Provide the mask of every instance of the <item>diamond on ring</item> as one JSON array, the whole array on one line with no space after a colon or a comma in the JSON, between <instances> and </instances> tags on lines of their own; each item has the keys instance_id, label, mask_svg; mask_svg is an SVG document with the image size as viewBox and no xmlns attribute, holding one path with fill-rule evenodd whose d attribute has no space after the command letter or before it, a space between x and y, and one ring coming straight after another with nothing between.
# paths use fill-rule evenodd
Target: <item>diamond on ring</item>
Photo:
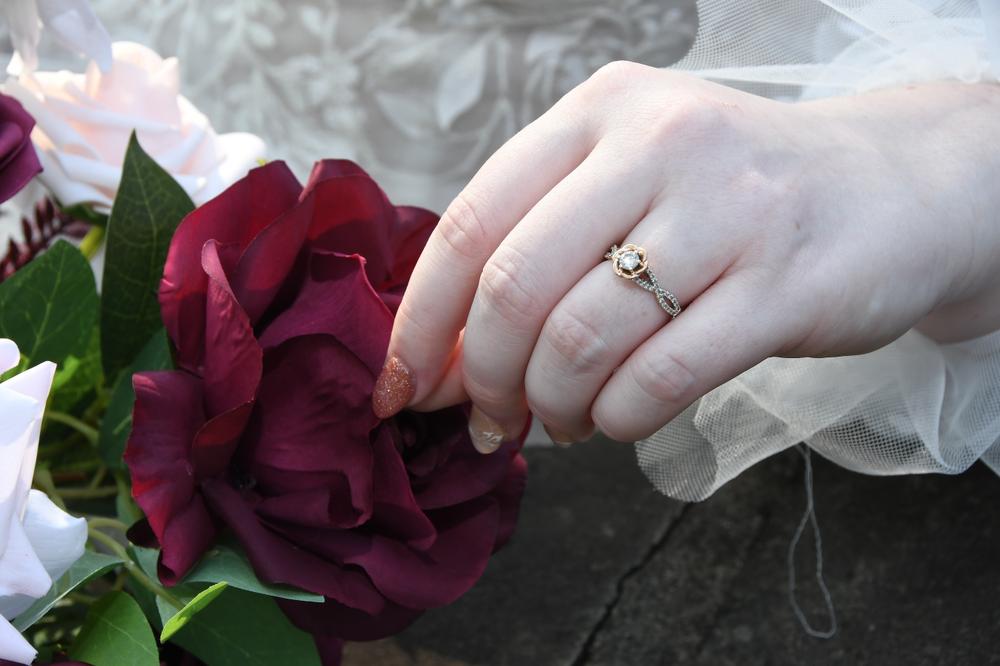
<instances>
[{"instance_id":1,"label":"diamond on ring","mask_svg":"<svg viewBox=\"0 0 1000 666\"><path fill-rule=\"evenodd\" d=\"M641 262L638 253L630 251L622 255L619 260L622 267L626 270L632 271L636 269Z\"/></svg>"},{"instance_id":2,"label":"diamond on ring","mask_svg":"<svg viewBox=\"0 0 1000 666\"><path fill-rule=\"evenodd\" d=\"M634 279L647 270L646 250L634 244L627 244L619 247L615 244L605 256L606 259L610 259L617 275L627 279Z\"/></svg>"},{"instance_id":3,"label":"diamond on ring","mask_svg":"<svg viewBox=\"0 0 1000 666\"><path fill-rule=\"evenodd\" d=\"M639 246L632 244L626 244L620 247L614 244L604 257L612 262L612 268L618 276L632 281L636 284L654 295L660 307L672 318L677 316L682 309L675 295L661 287L656 276L648 266L646 250Z\"/></svg>"}]
</instances>

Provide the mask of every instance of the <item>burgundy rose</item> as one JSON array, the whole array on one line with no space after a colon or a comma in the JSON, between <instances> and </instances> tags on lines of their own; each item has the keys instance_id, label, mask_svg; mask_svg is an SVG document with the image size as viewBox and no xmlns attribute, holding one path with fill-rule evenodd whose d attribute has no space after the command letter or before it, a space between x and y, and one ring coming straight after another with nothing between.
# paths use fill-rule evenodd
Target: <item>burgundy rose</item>
<instances>
[{"instance_id":1,"label":"burgundy rose","mask_svg":"<svg viewBox=\"0 0 1000 666\"><path fill-rule=\"evenodd\" d=\"M31 141L30 134L35 124L34 120L17 100L6 95L0 94L0 202L6 201L19 191L38 173L42 170L39 160Z\"/></svg>"},{"instance_id":2,"label":"burgundy rose","mask_svg":"<svg viewBox=\"0 0 1000 666\"><path fill-rule=\"evenodd\" d=\"M424 610L453 602L480 578L489 557L511 534L526 477L519 441L488 457L476 453L467 434L467 410L455 408L379 421L371 407L372 390L386 353L394 312L418 256L437 218L423 209L392 206L372 179L352 162L318 162L304 190L282 162L260 167L184 219L172 240L159 293L163 320L176 349L177 371L137 373L133 429L125 456L133 480L133 492L162 548L158 574L167 585L180 581L225 528L241 541L258 575L268 582L292 585L325 596L326 603L280 602L294 623L314 634L326 662L336 664L343 640L370 640L398 632Z\"/></svg>"}]
</instances>

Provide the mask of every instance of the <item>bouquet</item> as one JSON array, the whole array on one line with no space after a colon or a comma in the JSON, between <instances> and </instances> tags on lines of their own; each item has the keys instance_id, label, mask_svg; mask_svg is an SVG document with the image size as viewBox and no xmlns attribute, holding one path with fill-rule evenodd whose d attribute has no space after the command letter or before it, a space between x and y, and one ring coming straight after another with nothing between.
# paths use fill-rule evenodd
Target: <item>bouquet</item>
<instances>
[{"instance_id":1,"label":"bouquet","mask_svg":"<svg viewBox=\"0 0 1000 666\"><path fill-rule=\"evenodd\" d=\"M373 640L399 632L425 611L454 602L471 587L513 531L527 472L518 441L483 457L471 445L466 407L377 419L371 402L397 305L437 216L420 208L394 205L360 166L344 160L317 161L304 187L282 161L264 161L264 142L247 134L216 135L207 119L179 94L176 63L132 43L100 44L102 30L84 3L66 3L78 23L40 16L47 27L77 25L67 39L93 58L84 74L24 70L5 84L0 99L0 198L6 200L35 180L47 190L0 261L0 581L0 665L60 663L99 666L178 664L339 664L344 642ZM99 289L91 259L103 255Z\"/></svg>"}]
</instances>

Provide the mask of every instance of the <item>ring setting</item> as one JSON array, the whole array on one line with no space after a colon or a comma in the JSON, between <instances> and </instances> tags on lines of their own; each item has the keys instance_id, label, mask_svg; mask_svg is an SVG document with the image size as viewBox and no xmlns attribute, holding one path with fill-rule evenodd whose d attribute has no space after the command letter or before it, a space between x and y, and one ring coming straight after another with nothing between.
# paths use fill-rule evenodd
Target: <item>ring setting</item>
<instances>
[{"instance_id":1,"label":"ring setting","mask_svg":"<svg viewBox=\"0 0 1000 666\"><path fill-rule=\"evenodd\" d=\"M604 255L604 259L612 261L612 267L616 275L633 282L654 295L660 307L672 318L676 317L681 311L681 307L676 296L662 287L649 265L646 250L640 246L629 243L621 246L615 245Z\"/></svg>"},{"instance_id":2,"label":"ring setting","mask_svg":"<svg viewBox=\"0 0 1000 666\"><path fill-rule=\"evenodd\" d=\"M631 280L636 278L648 269L645 249L633 244L627 244L620 247L612 246L611 250L605 255L605 259L610 259L615 273L619 276Z\"/></svg>"}]
</instances>

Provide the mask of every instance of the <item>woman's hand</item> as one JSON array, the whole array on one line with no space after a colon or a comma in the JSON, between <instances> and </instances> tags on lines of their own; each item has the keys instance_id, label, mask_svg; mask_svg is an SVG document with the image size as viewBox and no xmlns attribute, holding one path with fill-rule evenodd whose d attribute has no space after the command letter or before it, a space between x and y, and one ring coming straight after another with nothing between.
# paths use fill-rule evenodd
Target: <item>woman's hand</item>
<instances>
[{"instance_id":1,"label":"woman's hand","mask_svg":"<svg viewBox=\"0 0 1000 666\"><path fill-rule=\"evenodd\" d=\"M375 410L384 417L406 406L429 410L470 397L476 405L472 426L475 445L486 453L521 431L530 409L558 442L582 441L597 427L614 439L629 441L651 435L703 394L768 357L854 354L877 349L933 313L926 326L941 330L940 312L949 313L949 331L972 335L1000 328L1000 309L992 289L1000 262L1000 230L996 212L1000 97L991 85L940 84L805 104L781 104L674 72L615 62L598 72L498 150L448 208L418 263L397 315L386 368L376 387ZM616 275L603 257L613 243L642 245L662 286L675 294L685 309L672 321L651 293Z\"/></svg>"}]
</instances>

